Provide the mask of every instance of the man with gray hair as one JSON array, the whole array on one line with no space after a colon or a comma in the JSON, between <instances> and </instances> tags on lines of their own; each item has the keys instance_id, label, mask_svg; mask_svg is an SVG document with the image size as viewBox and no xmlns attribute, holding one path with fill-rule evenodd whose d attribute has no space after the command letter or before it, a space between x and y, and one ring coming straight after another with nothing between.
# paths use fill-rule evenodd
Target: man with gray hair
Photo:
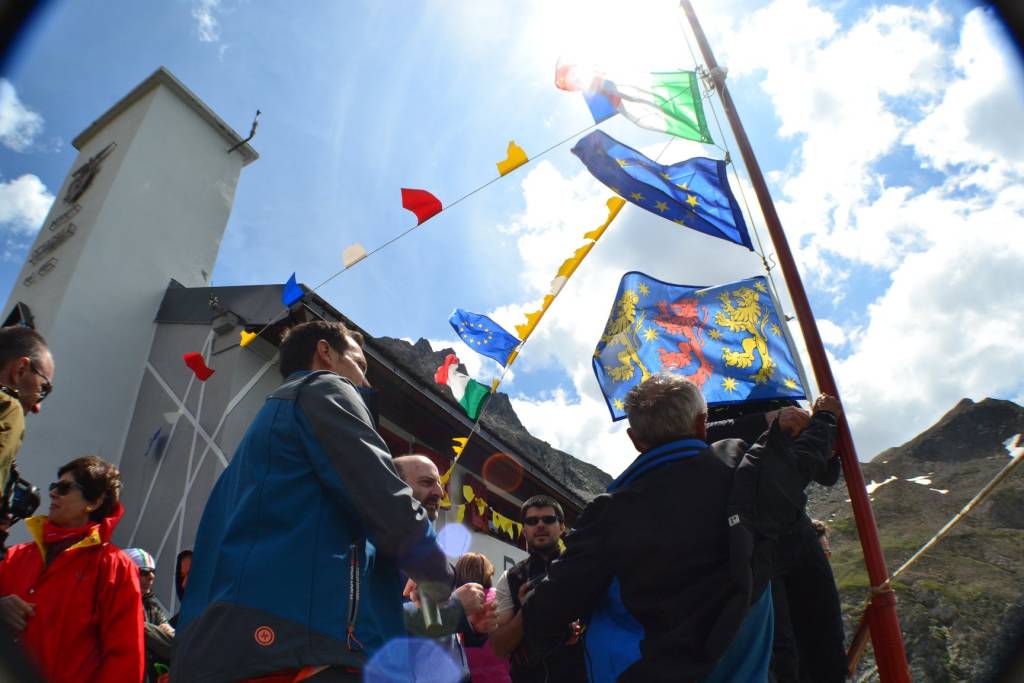
<instances>
[{"instance_id":1,"label":"man with gray hair","mask_svg":"<svg viewBox=\"0 0 1024 683\"><path fill-rule=\"evenodd\" d=\"M752 596L749 586L737 580L729 519L739 493L756 498L756 487L745 486L734 492L737 468L743 465L748 476L759 462L747 457L748 444L736 438L708 444L707 406L698 386L678 374L659 373L631 390L624 401L630 428L626 431L640 455L582 512L575 531L566 536L566 552L550 569L522 609L526 636L541 645L560 633L563 625L580 614L590 614L585 645L592 681L626 682L766 680L772 642L771 592L763 589ZM756 502L741 501L741 509L757 509ZM749 553L741 562L751 563Z\"/></svg>"}]
</instances>

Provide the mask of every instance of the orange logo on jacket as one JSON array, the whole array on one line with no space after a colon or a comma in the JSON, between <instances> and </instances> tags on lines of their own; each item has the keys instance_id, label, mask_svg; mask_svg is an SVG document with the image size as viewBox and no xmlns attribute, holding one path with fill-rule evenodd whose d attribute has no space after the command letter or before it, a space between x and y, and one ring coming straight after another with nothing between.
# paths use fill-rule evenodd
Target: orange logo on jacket
<instances>
[{"instance_id":1,"label":"orange logo on jacket","mask_svg":"<svg viewBox=\"0 0 1024 683\"><path fill-rule=\"evenodd\" d=\"M259 645L264 647L269 646L275 641L275 633L273 629L267 626L259 626L254 633L254 638Z\"/></svg>"}]
</instances>

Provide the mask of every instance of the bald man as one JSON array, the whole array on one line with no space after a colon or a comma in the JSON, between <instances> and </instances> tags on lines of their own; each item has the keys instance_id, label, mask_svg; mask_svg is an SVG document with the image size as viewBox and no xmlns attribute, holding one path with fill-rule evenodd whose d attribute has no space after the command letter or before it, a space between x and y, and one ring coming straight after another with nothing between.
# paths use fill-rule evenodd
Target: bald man
<instances>
[{"instance_id":1,"label":"bald man","mask_svg":"<svg viewBox=\"0 0 1024 683\"><path fill-rule=\"evenodd\" d=\"M427 457L423 455L406 455L393 458L393 463L397 469L399 475L412 489L414 498L421 503L426 510L431 521L436 521L439 511L439 506L444 494L437 466Z\"/></svg>"}]
</instances>

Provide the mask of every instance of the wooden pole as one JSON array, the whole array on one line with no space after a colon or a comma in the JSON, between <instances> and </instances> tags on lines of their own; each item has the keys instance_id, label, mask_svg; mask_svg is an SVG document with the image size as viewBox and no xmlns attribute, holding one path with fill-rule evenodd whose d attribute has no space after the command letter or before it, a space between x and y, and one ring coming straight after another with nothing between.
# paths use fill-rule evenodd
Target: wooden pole
<instances>
[{"instance_id":1,"label":"wooden pole","mask_svg":"<svg viewBox=\"0 0 1024 683\"><path fill-rule=\"evenodd\" d=\"M680 0L719 95L747 169L775 249L777 258L793 303L819 389L823 392L838 397L839 393L827 359L814 316L767 185L725 83L723 71L719 68L689 0ZM888 575L878 533L848 424L840 419L837 447L849 492L871 586L878 587L887 586ZM869 625L880 676L883 683L909 683L910 679L902 635L895 606L895 597L891 590L879 590L873 594Z\"/></svg>"}]
</instances>

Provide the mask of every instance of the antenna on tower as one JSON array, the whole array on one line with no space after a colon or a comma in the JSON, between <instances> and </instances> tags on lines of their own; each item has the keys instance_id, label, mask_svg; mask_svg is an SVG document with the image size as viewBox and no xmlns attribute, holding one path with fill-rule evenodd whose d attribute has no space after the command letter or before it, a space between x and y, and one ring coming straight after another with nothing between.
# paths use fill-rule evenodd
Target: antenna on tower
<instances>
[{"instance_id":1,"label":"antenna on tower","mask_svg":"<svg viewBox=\"0 0 1024 683\"><path fill-rule=\"evenodd\" d=\"M258 119L261 113L260 109L257 109L248 137L238 143L229 149L227 152L229 154L248 142L254 137L258 124Z\"/></svg>"}]
</instances>

